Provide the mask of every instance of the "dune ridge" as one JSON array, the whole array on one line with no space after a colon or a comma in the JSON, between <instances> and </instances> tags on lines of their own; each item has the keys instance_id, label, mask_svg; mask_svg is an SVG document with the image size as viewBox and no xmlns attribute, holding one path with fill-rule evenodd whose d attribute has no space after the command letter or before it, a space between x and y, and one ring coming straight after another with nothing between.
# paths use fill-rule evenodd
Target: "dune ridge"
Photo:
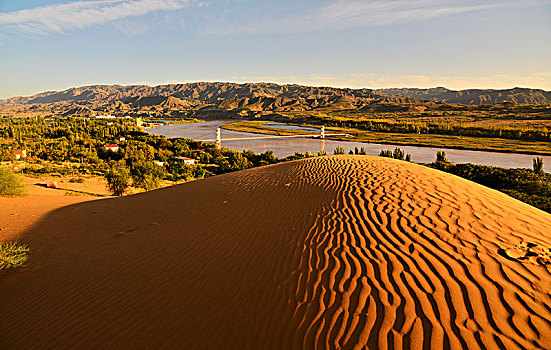
<instances>
[{"instance_id":1,"label":"dune ridge","mask_svg":"<svg viewBox=\"0 0 551 350\"><path fill-rule=\"evenodd\" d=\"M329 156L252 169L129 197L90 202L60 209L29 231L23 239L34 251L28 268L0 277L0 347L9 349L126 347L139 348L448 348L551 348L551 236L551 215L494 191L445 173L406 162L367 156Z\"/></svg>"}]
</instances>

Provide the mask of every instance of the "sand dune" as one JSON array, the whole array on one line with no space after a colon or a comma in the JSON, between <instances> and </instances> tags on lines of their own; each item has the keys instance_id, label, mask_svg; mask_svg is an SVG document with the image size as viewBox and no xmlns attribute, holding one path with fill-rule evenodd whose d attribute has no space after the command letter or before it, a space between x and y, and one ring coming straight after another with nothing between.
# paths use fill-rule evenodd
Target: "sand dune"
<instances>
[{"instance_id":1,"label":"sand dune","mask_svg":"<svg viewBox=\"0 0 551 350\"><path fill-rule=\"evenodd\" d=\"M60 188L79 191L89 192L100 195L108 195L104 180L96 178L88 178L82 183L69 183L67 179L62 179L46 176L35 178L20 176L21 179L26 188L27 195L23 197L4 197L0 196L0 242L16 239L25 231L49 213L62 207L91 200L97 200L99 197L89 196L84 194L76 196L67 196L65 190L54 189L43 186L38 186L35 184L47 184L56 181Z\"/></svg>"},{"instance_id":2,"label":"sand dune","mask_svg":"<svg viewBox=\"0 0 551 350\"><path fill-rule=\"evenodd\" d=\"M132 196L89 202L59 209L27 232L23 239L33 250L29 266L0 277L0 349L92 348L185 348L189 349L344 348L551 348L551 216L502 194L445 173L400 161L364 156L343 156L315 158L234 173Z\"/></svg>"}]
</instances>

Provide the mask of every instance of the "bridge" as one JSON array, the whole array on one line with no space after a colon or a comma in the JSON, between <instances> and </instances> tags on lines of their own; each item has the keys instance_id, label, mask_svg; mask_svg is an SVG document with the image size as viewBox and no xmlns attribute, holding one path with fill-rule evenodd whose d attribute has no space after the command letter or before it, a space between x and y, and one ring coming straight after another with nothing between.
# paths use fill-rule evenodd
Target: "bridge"
<instances>
[{"instance_id":1,"label":"bridge","mask_svg":"<svg viewBox=\"0 0 551 350\"><path fill-rule=\"evenodd\" d=\"M326 136L343 136L347 137L351 135L344 133L325 133L325 126L322 126L319 134L309 134L287 135L275 135L259 136L241 137L231 138L227 138L221 139L221 129L219 126L217 129L217 138L214 140L203 140L206 142L216 142L219 146L222 140L223 141L250 140L257 139L264 139L287 138L316 138L325 139Z\"/></svg>"}]
</instances>

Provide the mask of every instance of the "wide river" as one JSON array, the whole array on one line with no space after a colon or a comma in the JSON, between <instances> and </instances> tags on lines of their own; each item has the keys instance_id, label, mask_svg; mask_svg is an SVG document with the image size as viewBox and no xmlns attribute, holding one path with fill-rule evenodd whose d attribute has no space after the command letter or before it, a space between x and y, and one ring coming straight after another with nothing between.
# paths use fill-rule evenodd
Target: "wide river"
<instances>
[{"instance_id":1,"label":"wide river","mask_svg":"<svg viewBox=\"0 0 551 350\"><path fill-rule=\"evenodd\" d=\"M222 146L238 150L251 150L257 153L262 153L271 149L276 157L290 156L296 152L312 152L325 151L330 155L337 146L343 147L347 153L357 147L364 147L368 155L377 155L383 149L392 149L399 147L412 155L412 161L420 163L426 163L434 161L438 150L444 150L449 160L455 163L471 163L510 168L532 168L532 161L535 155L512 153L505 153L451 149L427 147L408 146L385 144L339 141L304 138L296 138L224 141L223 138L251 137L256 136L267 136L261 134L221 130ZM147 130L151 134L164 135L168 138L182 137L200 140L211 140L216 139L216 128L232 121L217 120L197 123L165 125ZM546 172L551 172L551 156L543 156ZM282 129L290 126L280 125ZM313 131L307 127L302 130Z\"/></svg>"}]
</instances>

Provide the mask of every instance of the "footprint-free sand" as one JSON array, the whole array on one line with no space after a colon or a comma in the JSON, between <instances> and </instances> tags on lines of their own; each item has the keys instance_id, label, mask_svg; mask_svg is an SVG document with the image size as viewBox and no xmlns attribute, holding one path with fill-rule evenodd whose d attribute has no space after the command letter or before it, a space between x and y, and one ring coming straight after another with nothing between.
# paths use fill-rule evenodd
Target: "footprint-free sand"
<instances>
[{"instance_id":1,"label":"footprint-free sand","mask_svg":"<svg viewBox=\"0 0 551 350\"><path fill-rule=\"evenodd\" d=\"M326 156L247 170L131 196L93 201L68 206L53 212L25 232L21 239L33 249L28 266L0 275L0 349L96 348L183 349L422 348L551 348L551 215L495 191L439 171L400 161L368 156Z\"/></svg>"}]
</instances>

